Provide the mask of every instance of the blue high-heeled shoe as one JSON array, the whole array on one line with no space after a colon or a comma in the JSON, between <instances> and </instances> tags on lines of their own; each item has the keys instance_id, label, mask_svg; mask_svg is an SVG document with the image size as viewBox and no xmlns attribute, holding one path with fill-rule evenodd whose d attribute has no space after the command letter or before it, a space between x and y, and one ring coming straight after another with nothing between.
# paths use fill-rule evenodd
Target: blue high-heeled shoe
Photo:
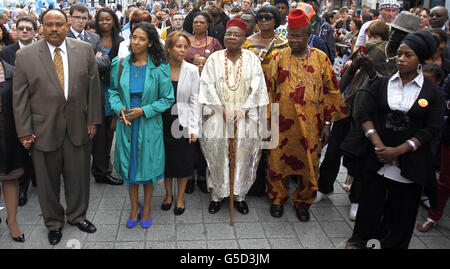
<instances>
[{"instance_id":1,"label":"blue high-heeled shoe","mask_svg":"<svg viewBox=\"0 0 450 269\"><path fill-rule=\"evenodd\" d=\"M141 227L145 229L149 228L151 226L152 220L150 215L150 219L147 221L146 221L142 219L141 220Z\"/></svg>"},{"instance_id":2,"label":"blue high-heeled shoe","mask_svg":"<svg viewBox=\"0 0 450 269\"><path fill-rule=\"evenodd\" d=\"M142 205L139 205L140 209L139 207L139 212L136 220L135 221L131 219L128 219L126 225L127 228L131 228L135 227L138 223L141 217L143 208Z\"/></svg>"}]
</instances>

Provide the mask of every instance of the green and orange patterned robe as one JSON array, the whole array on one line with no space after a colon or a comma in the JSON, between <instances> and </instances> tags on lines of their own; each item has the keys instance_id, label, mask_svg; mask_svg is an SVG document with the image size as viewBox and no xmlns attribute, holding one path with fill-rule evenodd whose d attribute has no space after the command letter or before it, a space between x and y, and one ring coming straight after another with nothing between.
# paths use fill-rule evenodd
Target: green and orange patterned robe
<instances>
[{"instance_id":1,"label":"green and orange patterned robe","mask_svg":"<svg viewBox=\"0 0 450 269\"><path fill-rule=\"evenodd\" d=\"M270 103L279 103L279 137L278 146L269 152L269 171L267 192L273 204L282 205L288 198L289 194L287 176L292 175L298 175L298 187L290 197L292 202L298 207L308 208L314 202L318 188L317 180L319 163L321 150L323 146L320 140L320 134L325 121L336 121L347 116L346 108L330 61L325 53L309 46L307 56L302 58L294 57L291 53L291 49L287 48L274 55L267 72L267 78Z\"/></svg>"}]
</instances>

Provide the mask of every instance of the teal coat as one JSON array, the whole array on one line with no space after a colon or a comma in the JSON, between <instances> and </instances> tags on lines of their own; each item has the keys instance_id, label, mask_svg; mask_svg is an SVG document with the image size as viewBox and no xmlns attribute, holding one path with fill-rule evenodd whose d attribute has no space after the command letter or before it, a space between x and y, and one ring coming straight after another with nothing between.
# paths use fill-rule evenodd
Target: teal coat
<instances>
[{"instance_id":1,"label":"teal coat","mask_svg":"<svg viewBox=\"0 0 450 269\"><path fill-rule=\"evenodd\" d=\"M142 95L141 107L145 113L140 119L140 125L138 139L138 167L136 175L136 182L143 181L147 181L152 179L154 184L156 178L164 173L165 163L165 157L163 139L163 129L161 113L171 107L175 100L173 87L171 81L171 72L168 64L161 64L156 68L149 55L144 88ZM120 57L115 57L112 61L110 78L111 85L109 91L111 107L114 113L120 118L120 111L122 107L130 109L130 93L129 89L130 79L130 65L129 60L130 56L126 56L122 63L122 74L120 82L120 89L117 88L120 61ZM116 137L114 166L118 174L123 178L128 178L129 165L131 146L131 127L126 125L118 120L116 130Z\"/></svg>"}]
</instances>

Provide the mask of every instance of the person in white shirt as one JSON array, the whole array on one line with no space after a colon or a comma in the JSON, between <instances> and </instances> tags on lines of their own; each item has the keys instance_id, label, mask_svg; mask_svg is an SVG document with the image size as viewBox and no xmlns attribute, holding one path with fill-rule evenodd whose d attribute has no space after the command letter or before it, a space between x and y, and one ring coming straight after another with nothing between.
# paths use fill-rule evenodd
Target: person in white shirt
<instances>
[{"instance_id":1,"label":"person in white shirt","mask_svg":"<svg viewBox=\"0 0 450 269\"><path fill-rule=\"evenodd\" d=\"M120 26L124 25L123 24L123 18L124 16L122 12L122 5L118 4L117 4L117 11L115 13L118 19Z\"/></svg>"},{"instance_id":2,"label":"person in white shirt","mask_svg":"<svg viewBox=\"0 0 450 269\"><path fill-rule=\"evenodd\" d=\"M364 181L356 221L352 237L347 242L347 248L365 248L370 239L380 239L381 248L392 249L407 249L413 233L422 192L423 190L429 196L431 205L435 207L436 197L436 177L432 163L431 142L439 133L444 115L444 96L439 87L422 75L422 64L436 52L437 43L428 31L420 30L406 36L399 47L397 61L398 72L391 77L382 77L372 83L367 89L360 92L356 99L355 121L367 138L357 142L359 147L366 145L367 155L362 166Z\"/></svg>"},{"instance_id":3,"label":"person in white shirt","mask_svg":"<svg viewBox=\"0 0 450 269\"><path fill-rule=\"evenodd\" d=\"M392 23L395 19L398 13L400 6L397 0L380 0L379 3L379 7L380 19L384 21L389 24L390 23ZM358 50L360 46L364 45L368 40L368 35L367 37L366 31L369 26L373 21L369 21L369 22L364 23L361 28L356 42L353 51L357 51Z\"/></svg>"}]
</instances>

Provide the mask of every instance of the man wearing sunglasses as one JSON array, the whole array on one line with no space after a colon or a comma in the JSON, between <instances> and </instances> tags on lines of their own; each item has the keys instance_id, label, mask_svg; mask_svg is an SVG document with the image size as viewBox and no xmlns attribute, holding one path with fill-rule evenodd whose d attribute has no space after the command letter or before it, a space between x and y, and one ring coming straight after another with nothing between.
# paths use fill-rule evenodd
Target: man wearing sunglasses
<instances>
[{"instance_id":1,"label":"man wearing sunglasses","mask_svg":"<svg viewBox=\"0 0 450 269\"><path fill-rule=\"evenodd\" d=\"M17 20L16 25L18 40L18 42L7 46L3 49L1 53L1 57L4 61L13 66L15 65L16 53L18 50L32 43L35 39L37 31L37 24L32 18L25 16L27 17L22 17ZM34 169L31 158L27 154L27 158L25 161L25 172L23 176L19 179L19 198L18 205L23 206L27 203L27 193L31 180L35 185L35 176Z\"/></svg>"}]
</instances>

